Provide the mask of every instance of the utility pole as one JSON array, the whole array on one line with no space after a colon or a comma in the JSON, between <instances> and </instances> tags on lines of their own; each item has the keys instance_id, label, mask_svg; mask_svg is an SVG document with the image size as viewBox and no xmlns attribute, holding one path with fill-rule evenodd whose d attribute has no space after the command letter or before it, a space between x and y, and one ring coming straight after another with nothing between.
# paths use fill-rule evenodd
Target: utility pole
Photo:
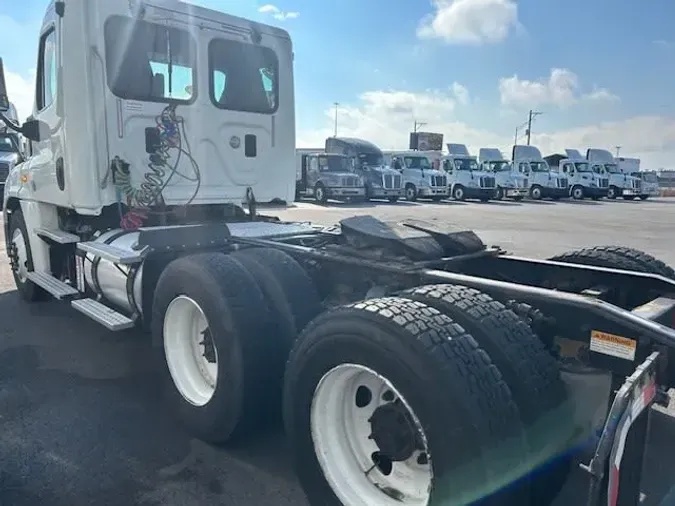
<instances>
[{"instance_id":1,"label":"utility pole","mask_svg":"<svg viewBox=\"0 0 675 506\"><path fill-rule=\"evenodd\" d=\"M616 155L617 159L619 157L619 153L622 146L615 146L616 150Z\"/></svg>"},{"instance_id":2,"label":"utility pole","mask_svg":"<svg viewBox=\"0 0 675 506\"><path fill-rule=\"evenodd\" d=\"M543 114L542 112L539 112L531 110L530 109L529 114L527 132L527 143L528 147L530 145L532 120L537 116Z\"/></svg>"},{"instance_id":3,"label":"utility pole","mask_svg":"<svg viewBox=\"0 0 675 506\"><path fill-rule=\"evenodd\" d=\"M334 137L337 137L338 125L338 108L339 104L338 102L334 102L335 109L334 128Z\"/></svg>"},{"instance_id":4,"label":"utility pole","mask_svg":"<svg viewBox=\"0 0 675 506\"><path fill-rule=\"evenodd\" d=\"M422 122L414 121L414 124L413 133L417 133L418 129L427 124L426 122Z\"/></svg>"}]
</instances>

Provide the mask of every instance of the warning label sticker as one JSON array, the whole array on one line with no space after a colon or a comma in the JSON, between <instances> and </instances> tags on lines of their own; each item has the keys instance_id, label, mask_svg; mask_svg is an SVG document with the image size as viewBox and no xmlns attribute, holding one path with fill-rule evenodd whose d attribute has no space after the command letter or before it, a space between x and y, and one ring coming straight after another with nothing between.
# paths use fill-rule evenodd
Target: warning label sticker
<instances>
[{"instance_id":1,"label":"warning label sticker","mask_svg":"<svg viewBox=\"0 0 675 506\"><path fill-rule=\"evenodd\" d=\"M637 341L620 336L595 330L591 330L590 350L598 353L612 356L627 360L633 361L635 358L637 345Z\"/></svg>"}]
</instances>

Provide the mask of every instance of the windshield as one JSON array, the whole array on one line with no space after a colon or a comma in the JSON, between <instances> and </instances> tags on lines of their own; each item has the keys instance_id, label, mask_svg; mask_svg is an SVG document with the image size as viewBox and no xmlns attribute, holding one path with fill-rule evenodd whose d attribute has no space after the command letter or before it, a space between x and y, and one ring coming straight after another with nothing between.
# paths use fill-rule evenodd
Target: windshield
<instances>
[{"instance_id":1,"label":"windshield","mask_svg":"<svg viewBox=\"0 0 675 506\"><path fill-rule=\"evenodd\" d=\"M374 153L360 153L358 156L359 162L362 167L364 165L369 166L383 166L384 164L383 158L382 154Z\"/></svg>"},{"instance_id":2,"label":"windshield","mask_svg":"<svg viewBox=\"0 0 675 506\"><path fill-rule=\"evenodd\" d=\"M18 153L18 139L14 138L9 135L0 135L0 152Z\"/></svg>"},{"instance_id":3,"label":"windshield","mask_svg":"<svg viewBox=\"0 0 675 506\"><path fill-rule=\"evenodd\" d=\"M542 162L530 162L530 166L533 172L546 172L550 169L549 168L548 164L544 161L540 161Z\"/></svg>"},{"instance_id":4,"label":"windshield","mask_svg":"<svg viewBox=\"0 0 675 506\"><path fill-rule=\"evenodd\" d=\"M619 174L620 172L616 164L604 164L605 167L608 173L613 174Z\"/></svg>"},{"instance_id":5,"label":"windshield","mask_svg":"<svg viewBox=\"0 0 675 506\"><path fill-rule=\"evenodd\" d=\"M318 159L319 170L329 172L350 172L351 164L348 157L340 156L319 156Z\"/></svg>"},{"instance_id":6,"label":"windshield","mask_svg":"<svg viewBox=\"0 0 675 506\"><path fill-rule=\"evenodd\" d=\"M575 162L574 164L578 172L592 172L591 168L590 168L588 163L582 162Z\"/></svg>"},{"instance_id":7,"label":"windshield","mask_svg":"<svg viewBox=\"0 0 675 506\"><path fill-rule=\"evenodd\" d=\"M507 161L495 161L491 162L488 162L488 170L495 172L507 172L511 170L511 163Z\"/></svg>"},{"instance_id":8,"label":"windshield","mask_svg":"<svg viewBox=\"0 0 675 506\"><path fill-rule=\"evenodd\" d=\"M407 156L403 158L403 160L406 168L413 169L425 169L429 170L433 168L432 167L428 159L428 158L420 156Z\"/></svg>"},{"instance_id":9,"label":"windshield","mask_svg":"<svg viewBox=\"0 0 675 506\"><path fill-rule=\"evenodd\" d=\"M631 174L631 175L635 177L640 178L644 181L650 183L658 183L658 178L656 174L651 172L635 172Z\"/></svg>"},{"instance_id":10,"label":"windshield","mask_svg":"<svg viewBox=\"0 0 675 506\"><path fill-rule=\"evenodd\" d=\"M602 165L597 165L597 164L592 166L592 171L597 174L603 174L605 173L603 168Z\"/></svg>"},{"instance_id":11,"label":"windshield","mask_svg":"<svg viewBox=\"0 0 675 506\"><path fill-rule=\"evenodd\" d=\"M454 163L457 170L478 170L478 165L476 160L470 159L454 159Z\"/></svg>"}]
</instances>

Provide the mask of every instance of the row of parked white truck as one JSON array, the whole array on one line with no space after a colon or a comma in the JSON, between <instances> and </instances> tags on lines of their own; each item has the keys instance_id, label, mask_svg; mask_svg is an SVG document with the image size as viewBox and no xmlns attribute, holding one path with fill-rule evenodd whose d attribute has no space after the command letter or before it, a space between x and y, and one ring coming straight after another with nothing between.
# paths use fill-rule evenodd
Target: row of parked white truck
<instances>
[{"instance_id":1,"label":"row of parked white truck","mask_svg":"<svg viewBox=\"0 0 675 506\"><path fill-rule=\"evenodd\" d=\"M566 149L564 154L554 154L544 157L536 146L513 145L511 160L506 159L498 148L481 148L477 157L471 154L464 144L447 144L447 154L440 151L383 151L372 143L361 139L332 137L327 139L324 149L296 149L297 172L296 199L310 197L323 204L330 199L343 200L386 199L393 203L402 198L411 201L426 199L438 201L450 198L456 200L477 199L483 201L507 199L518 201L528 198L535 200L571 198L579 200L587 198L597 200L603 198L633 200L639 198L643 200L659 195L658 181L655 172L640 172L639 159L615 158L608 150L589 148L584 156L576 149Z\"/></svg>"}]
</instances>

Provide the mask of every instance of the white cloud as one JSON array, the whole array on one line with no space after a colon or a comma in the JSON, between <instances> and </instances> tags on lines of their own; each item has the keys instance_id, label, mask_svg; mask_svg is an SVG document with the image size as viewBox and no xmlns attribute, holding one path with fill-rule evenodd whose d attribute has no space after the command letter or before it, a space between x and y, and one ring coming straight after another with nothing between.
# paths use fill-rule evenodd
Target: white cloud
<instances>
[{"instance_id":1,"label":"white cloud","mask_svg":"<svg viewBox=\"0 0 675 506\"><path fill-rule=\"evenodd\" d=\"M19 120L23 122L32 112L34 100L35 86L35 73L33 70L29 76L23 76L15 72L13 72L5 68L5 76L8 95L9 99L16 107Z\"/></svg>"},{"instance_id":2,"label":"white cloud","mask_svg":"<svg viewBox=\"0 0 675 506\"><path fill-rule=\"evenodd\" d=\"M653 44L661 48L666 49L671 49L675 47L675 43L672 41L667 40L663 39L658 39L653 41Z\"/></svg>"},{"instance_id":3,"label":"white cloud","mask_svg":"<svg viewBox=\"0 0 675 506\"><path fill-rule=\"evenodd\" d=\"M501 78L499 82L499 89L502 106L515 106L534 107L544 105L552 105L562 108L568 107L582 100L599 101L615 101L620 98L606 89L595 87L590 93L580 93L580 78L569 69L553 68L549 77L535 80L520 79L516 73L510 77Z\"/></svg>"},{"instance_id":4,"label":"white cloud","mask_svg":"<svg viewBox=\"0 0 675 506\"><path fill-rule=\"evenodd\" d=\"M299 12L293 11L283 11L276 6L272 4L265 4L258 9L258 12L265 14L269 14L276 19L282 21L288 19L293 19L299 17Z\"/></svg>"},{"instance_id":5,"label":"white cloud","mask_svg":"<svg viewBox=\"0 0 675 506\"><path fill-rule=\"evenodd\" d=\"M517 4L512 0L432 0L434 12L422 19L417 31L418 37L423 38L438 38L448 43L461 44L476 44L501 42L509 35L510 31L518 26L518 11Z\"/></svg>"},{"instance_id":6,"label":"white cloud","mask_svg":"<svg viewBox=\"0 0 675 506\"><path fill-rule=\"evenodd\" d=\"M454 82L452 86L452 91L455 97L459 103L463 105L467 105L470 101L470 97L468 89L464 86L458 82Z\"/></svg>"},{"instance_id":7,"label":"white cloud","mask_svg":"<svg viewBox=\"0 0 675 506\"><path fill-rule=\"evenodd\" d=\"M497 147L510 154L513 138L510 134L504 135L485 129L479 129L453 119L457 99L452 92L428 91L417 93L399 90L371 91L362 94L357 104L341 106L338 110L338 135L363 138L374 142L383 149L405 149L408 145L414 119L427 122L423 130L444 133L444 143L455 142L467 144L473 153L482 147ZM602 147L613 150L616 145L622 145L622 155L641 157L644 168L675 167L675 118L655 116L639 116L620 121L591 124L570 129L545 132L534 131L531 144L537 145L545 155L567 148L575 148L583 151L589 147ZM297 136L297 146L315 148L323 146L326 138L333 135L334 108L326 106L324 123L319 127L308 130L299 129Z\"/></svg>"}]
</instances>

